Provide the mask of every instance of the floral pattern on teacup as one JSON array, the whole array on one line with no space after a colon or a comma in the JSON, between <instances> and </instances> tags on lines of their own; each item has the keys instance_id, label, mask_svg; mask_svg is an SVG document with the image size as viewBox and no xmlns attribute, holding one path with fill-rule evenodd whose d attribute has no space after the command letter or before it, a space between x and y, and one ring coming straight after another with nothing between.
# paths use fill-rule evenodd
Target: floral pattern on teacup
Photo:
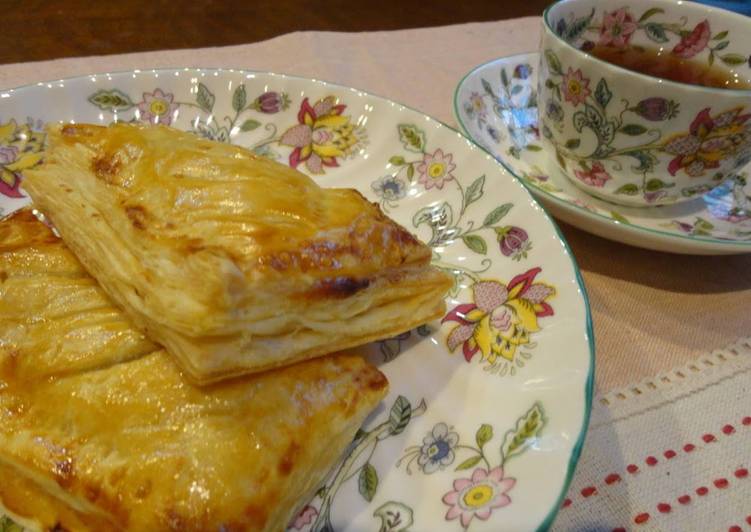
<instances>
[{"instance_id":1,"label":"floral pattern on teacup","mask_svg":"<svg viewBox=\"0 0 751 532\"><path fill-rule=\"evenodd\" d=\"M691 177L709 177L717 183L729 177L721 168L736 167L751 159L751 113L743 106L715 111L710 107L701 110L693 120L688 131L666 137L659 124L680 115L680 105L673 100L650 95L634 103L623 97L617 104L605 78L594 81L579 69L566 68L552 49L543 52L550 74L545 83L547 106L559 109L555 113L546 112L543 121L543 135L552 144L558 163L565 172L576 177L581 184L600 190L612 179L612 170L634 174L633 181L619 186L613 193L626 196L639 196L648 204L668 203L699 193L699 189L689 186L675 191L675 183L665 179L665 175L674 176L680 172ZM567 110L560 106L565 103L573 109L568 122L578 135L561 142L552 132L551 127L562 133ZM585 129L597 140L594 148L581 146ZM672 156L664 168L661 163L661 154Z\"/></svg>"},{"instance_id":2,"label":"floral pattern on teacup","mask_svg":"<svg viewBox=\"0 0 751 532\"><path fill-rule=\"evenodd\" d=\"M689 59L705 53L707 64L712 65L717 59L729 67L747 64L751 67L751 57L746 53L739 53L726 51L731 45L729 31L723 30L713 34L708 19L703 19L690 28L687 18L682 17L678 20L665 19L665 10L657 7L646 9L637 17L633 8L626 6L613 10L604 10L600 13L594 8L587 14L577 17L572 13L550 24L558 36L586 51L598 45L623 49L636 44L632 41L637 33L642 32L648 40L661 46L671 48L671 53L683 59Z\"/></svg>"}]
</instances>

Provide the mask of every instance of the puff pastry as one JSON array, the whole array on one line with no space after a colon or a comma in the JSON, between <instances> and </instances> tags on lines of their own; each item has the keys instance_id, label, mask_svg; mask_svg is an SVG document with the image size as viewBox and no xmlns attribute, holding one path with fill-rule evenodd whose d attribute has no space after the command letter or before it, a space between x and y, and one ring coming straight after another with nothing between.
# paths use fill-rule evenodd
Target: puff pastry
<instances>
[{"instance_id":1,"label":"puff pastry","mask_svg":"<svg viewBox=\"0 0 751 532\"><path fill-rule=\"evenodd\" d=\"M49 216L75 254L117 304L121 306L146 335L165 346L194 380L203 384L237 374L256 372L397 334L442 315L444 294L452 284L448 274L430 266L431 250L353 189L322 189L304 174L239 147L210 141L166 127L118 124L107 127L84 125L57 126L51 130L44 164L26 173L24 186L40 209Z\"/></svg>"},{"instance_id":2,"label":"puff pastry","mask_svg":"<svg viewBox=\"0 0 751 532\"><path fill-rule=\"evenodd\" d=\"M0 221L0 504L12 514L45 530L222 530L283 531L299 506L304 504L354 436L356 430L387 391L385 376L358 356L342 355L323 357L275 370L200 388L187 383L172 357L146 340L109 301L62 242L26 210ZM39 299L30 296L35 290L42 290Z\"/></svg>"}]
</instances>

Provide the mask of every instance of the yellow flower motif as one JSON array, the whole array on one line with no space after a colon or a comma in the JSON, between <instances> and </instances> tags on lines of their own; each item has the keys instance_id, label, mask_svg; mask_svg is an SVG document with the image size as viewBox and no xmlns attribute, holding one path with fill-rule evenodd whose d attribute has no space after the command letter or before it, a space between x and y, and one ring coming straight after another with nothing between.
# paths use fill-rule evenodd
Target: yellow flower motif
<instances>
[{"instance_id":1,"label":"yellow flower motif","mask_svg":"<svg viewBox=\"0 0 751 532\"><path fill-rule=\"evenodd\" d=\"M28 125L18 125L14 119L6 123L0 124L0 194L14 198L20 198L24 195L19 190L21 179L21 172L36 165L41 160L44 138L44 134L32 131Z\"/></svg>"},{"instance_id":2,"label":"yellow flower motif","mask_svg":"<svg viewBox=\"0 0 751 532\"><path fill-rule=\"evenodd\" d=\"M530 334L541 330L537 318L553 315L553 308L547 303L547 299L555 294L555 288L542 283L533 283L534 279L541 269L534 268L516 277L506 285L497 281L479 281L473 287L474 303L459 305L449 312L442 322L453 321L460 324L451 331L447 339L448 348L452 352L461 344L465 358L469 362L479 350L481 359L494 366L499 357L513 363L518 346L530 343Z\"/></svg>"},{"instance_id":3,"label":"yellow flower motif","mask_svg":"<svg viewBox=\"0 0 751 532\"><path fill-rule=\"evenodd\" d=\"M295 148L289 156L289 166L296 167L303 161L310 172L318 174L323 173L325 166L332 167L339 166L337 158L349 156L362 141L360 129L350 122L350 117L343 115L346 105L342 104L336 104L335 98L331 96L320 100L311 106L307 98L303 100L298 116L298 124L288 129L279 140L281 144L291 146Z\"/></svg>"}]
</instances>

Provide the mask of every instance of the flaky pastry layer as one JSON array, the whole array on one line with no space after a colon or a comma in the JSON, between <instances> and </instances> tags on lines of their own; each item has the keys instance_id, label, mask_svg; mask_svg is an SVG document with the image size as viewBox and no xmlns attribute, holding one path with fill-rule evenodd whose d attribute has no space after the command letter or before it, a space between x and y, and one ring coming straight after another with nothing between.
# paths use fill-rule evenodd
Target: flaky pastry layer
<instances>
[{"instance_id":1,"label":"flaky pastry layer","mask_svg":"<svg viewBox=\"0 0 751 532\"><path fill-rule=\"evenodd\" d=\"M145 339L110 301L60 240L27 210L0 222L0 504L12 514L33 522L43 529L152 531L169 530L215 530L282 531L335 464L365 418L387 392L386 377L358 356L333 355L200 388L189 383L171 357Z\"/></svg>"},{"instance_id":2,"label":"flaky pastry layer","mask_svg":"<svg viewBox=\"0 0 751 532\"><path fill-rule=\"evenodd\" d=\"M74 253L105 290L147 336L165 346L195 381L203 383L275 367L397 334L443 315L443 298L452 281L447 274L430 266L431 250L353 189L323 189L302 173L236 146L210 141L166 127L118 124L110 126L68 125L51 128L44 164L27 172L24 185L39 208L49 215Z\"/></svg>"}]
</instances>

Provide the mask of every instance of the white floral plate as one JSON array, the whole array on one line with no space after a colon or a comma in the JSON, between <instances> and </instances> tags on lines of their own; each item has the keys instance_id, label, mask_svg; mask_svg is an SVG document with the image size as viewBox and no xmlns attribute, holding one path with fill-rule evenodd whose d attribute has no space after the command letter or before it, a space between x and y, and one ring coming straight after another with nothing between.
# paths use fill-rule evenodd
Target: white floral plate
<instances>
[{"instance_id":1,"label":"white floral plate","mask_svg":"<svg viewBox=\"0 0 751 532\"><path fill-rule=\"evenodd\" d=\"M454 111L457 121L466 134L500 161L511 173L520 178L536 198L540 200L554 216L584 230L609 239L644 248L685 254L734 254L751 252L751 188L745 171L694 200L676 205L650 208L625 207L592 197L571 183L539 141L537 89L537 72L539 54L535 52L500 58L476 67L459 82L454 95Z\"/></svg>"},{"instance_id":2,"label":"white floral plate","mask_svg":"<svg viewBox=\"0 0 751 532\"><path fill-rule=\"evenodd\" d=\"M348 455L291 525L294 530L415 530L528 530L548 528L555 515L579 455L588 420L593 382L593 338L586 296L577 267L557 228L519 182L491 157L458 132L412 109L360 91L317 81L267 73L189 68L96 75L52 82L0 92L0 162L3 167L0 206L6 214L28 203L21 186L23 169L38 163L43 134L36 132L44 122L160 121L215 139L234 142L312 174L321 185L355 187L433 247L435 264L453 273L456 283L447 301L449 311L443 320L364 348L390 379L391 393L358 434Z\"/></svg>"}]
</instances>

